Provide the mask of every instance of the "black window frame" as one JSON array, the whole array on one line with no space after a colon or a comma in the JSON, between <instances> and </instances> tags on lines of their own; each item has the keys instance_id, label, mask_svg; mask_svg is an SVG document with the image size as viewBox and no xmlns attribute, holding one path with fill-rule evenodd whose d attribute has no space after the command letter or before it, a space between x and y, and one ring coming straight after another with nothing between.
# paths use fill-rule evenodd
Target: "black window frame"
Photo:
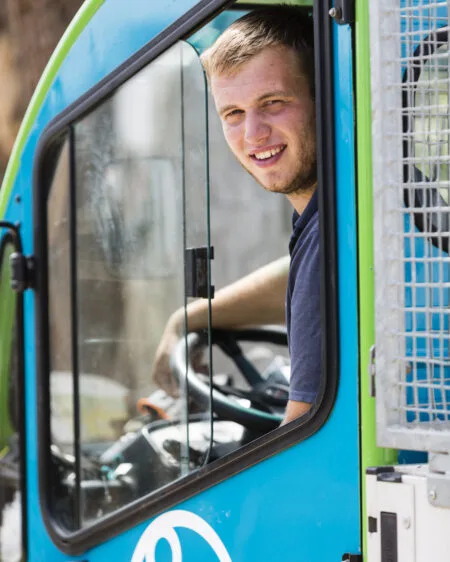
<instances>
[{"instance_id":1,"label":"black window frame","mask_svg":"<svg viewBox=\"0 0 450 562\"><path fill-rule=\"evenodd\" d=\"M303 417L273 431L221 459L194 472L166 487L125 506L91 526L72 532L64 531L49 509L49 458L50 434L49 346L47 255L47 198L56 154L72 123L92 110L113 93L116 89L176 42L188 37L224 9L230 8L231 0L203 0L50 122L41 136L36 151L33 174L34 243L38 265L36 295L36 328L39 453L39 488L41 509L46 527L55 545L67 554L78 555L111 537L119 531L123 532L237 473L302 441L320 429L330 415L337 394L339 371L339 342L336 209L335 184L334 83L333 51L332 46L333 23L328 14L332 0L314 0L313 13L315 43L317 142L319 222L320 236L322 357L322 375L317 404ZM243 9L243 4L237 4L235 9Z\"/></svg>"}]
</instances>

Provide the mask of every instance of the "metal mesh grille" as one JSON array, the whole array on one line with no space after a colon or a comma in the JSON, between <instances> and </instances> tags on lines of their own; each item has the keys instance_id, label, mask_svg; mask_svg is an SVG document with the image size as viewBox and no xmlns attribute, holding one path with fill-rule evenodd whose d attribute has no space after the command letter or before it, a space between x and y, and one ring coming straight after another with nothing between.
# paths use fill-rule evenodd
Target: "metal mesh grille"
<instances>
[{"instance_id":1,"label":"metal mesh grille","mask_svg":"<svg viewBox=\"0 0 450 562\"><path fill-rule=\"evenodd\" d=\"M371 3L371 28L373 131L376 323L377 422L380 445L427 450L450 450L450 365L449 356L450 274L449 242L450 234L450 149L448 14L447 1L403 0L381 0Z\"/></svg>"}]
</instances>

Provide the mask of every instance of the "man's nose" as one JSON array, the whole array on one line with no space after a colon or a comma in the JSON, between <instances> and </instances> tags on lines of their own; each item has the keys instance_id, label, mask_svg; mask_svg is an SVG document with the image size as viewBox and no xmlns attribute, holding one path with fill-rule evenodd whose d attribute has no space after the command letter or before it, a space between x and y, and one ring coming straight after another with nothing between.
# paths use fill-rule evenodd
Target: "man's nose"
<instances>
[{"instance_id":1,"label":"man's nose","mask_svg":"<svg viewBox=\"0 0 450 562\"><path fill-rule=\"evenodd\" d=\"M247 144L251 145L255 145L260 144L265 141L270 135L271 129L269 125L258 112L247 112L245 124L245 140Z\"/></svg>"}]
</instances>

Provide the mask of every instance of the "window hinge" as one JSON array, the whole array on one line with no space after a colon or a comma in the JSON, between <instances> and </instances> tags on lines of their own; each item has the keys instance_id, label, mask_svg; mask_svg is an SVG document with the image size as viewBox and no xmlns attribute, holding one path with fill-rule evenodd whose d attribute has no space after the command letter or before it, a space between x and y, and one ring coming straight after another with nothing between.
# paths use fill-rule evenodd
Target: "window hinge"
<instances>
[{"instance_id":1,"label":"window hinge","mask_svg":"<svg viewBox=\"0 0 450 562\"><path fill-rule=\"evenodd\" d=\"M370 349L370 355L368 368L369 380L369 397L376 397L376 366L375 362L376 354L376 348L373 344Z\"/></svg>"},{"instance_id":2,"label":"window hinge","mask_svg":"<svg viewBox=\"0 0 450 562\"><path fill-rule=\"evenodd\" d=\"M208 261L214 259L214 246L208 247L187 248L185 252L185 285L187 297L208 298L214 298L214 286L209 286L209 266Z\"/></svg>"},{"instance_id":3,"label":"window hinge","mask_svg":"<svg viewBox=\"0 0 450 562\"><path fill-rule=\"evenodd\" d=\"M11 289L18 293L23 293L26 289L35 287L35 258L32 256L25 256L19 252L13 252L10 256L11 280Z\"/></svg>"},{"instance_id":4,"label":"window hinge","mask_svg":"<svg viewBox=\"0 0 450 562\"><path fill-rule=\"evenodd\" d=\"M26 289L35 287L35 261L34 257L28 257L23 255L22 245L20 233L20 223L14 224L8 221L0 221L0 229L6 228L9 233L14 250L9 257L10 261L11 278L10 283L11 288L14 292L23 293Z\"/></svg>"},{"instance_id":5,"label":"window hinge","mask_svg":"<svg viewBox=\"0 0 450 562\"><path fill-rule=\"evenodd\" d=\"M363 558L361 554L355 554L345 553L342 557L342 562L362 562L363 560Z\"/></svg>"},{"instance_id":6,"label":"window hinge","mask_svg":"<svg viewBox=\"0 0 450 562\"><path fill-rule=\"evenodd\" d=\"M335 0L333 8L330 9L329 13L332 18L340 25L353 23L355 20L355 0Z\"/></svg>"}]
</instances>

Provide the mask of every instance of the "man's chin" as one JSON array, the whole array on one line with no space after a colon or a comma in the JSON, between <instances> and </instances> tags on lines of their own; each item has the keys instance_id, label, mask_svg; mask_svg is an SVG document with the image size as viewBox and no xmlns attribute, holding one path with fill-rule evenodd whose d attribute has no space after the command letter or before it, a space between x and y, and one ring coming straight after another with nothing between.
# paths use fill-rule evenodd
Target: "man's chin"
<instances>
[{"instance_id":1,"label":"man's chin","mask_svg":"<svg viewBox=\"0 0 450 562\"><path fill-rule=\"evenodd\" d=\"M274 193L284 194L285 195L290 193L290 189L289 186L271 185L264 185L260 183L265 190Z\"/></svg>"},{"instance_id":2,"label":"man's chin","mask_svg":"<svg viewBox=\"0 0 450 562\"><path fill-rule=\"evenodd\" d=\"M300 174L290 181L275 180L261 174L260 170L254 171L248 167L244 166L247 171L256 181L260 185L267 191L280 194L287 195L309 190L311 186L313 186L315 182L315 168L307 174Z\"/></svg>"},{"instance_id":3,"label":"man's chin","mask_svg":"<svg viewBox=\"0 0 450 562\"><path fill-rule=\"evenodd\" d=\"M311 179L307 182L301 184L295 183L297 182L286 185L281 185L273 184L266 186L259 182L264 188L267 191L284 195L291 195L308 192L313 188L316 182Z\"/></svg>"},{"instance_id":4,"label":"man's chin","mask_svg":"<svg viewBox=\"0 0 450 562\"><path fill-rule=\"evenodd\" d=\"M286 194L289 193L289 190L292 185L274 181L268 181L267 177L260 177L257 173L253 173L249 170L249 172L257 182L261 186L267 191L274 193Z\"/></svg>"},{"instance_id":5,"label":"man's chin","mask_svg":"<svg viewBox=\"0 0 450 562\"><path fill-rule=\"evenodd\" d=\"M267 182L266 186L262 182L258 182L268 191L285 195L292 195L298 193L308 192L317 184L317 180L316 170L314 166L306 175L305 173L299 174L290 182Z\"/></svg>"},{"instance_id":6,"label":"man's chin","mask_svg":"<svg viewBox=\"0 0 450 562\"><path fill-rule=\"evenodd\" d=\"M275 183L276 182L270 183L264 183L259 180L260 185L267 191L274 193L278 193L280 194L287 195L293 193L299 189L297 184Z\"/></svg>"}]
</instances>

